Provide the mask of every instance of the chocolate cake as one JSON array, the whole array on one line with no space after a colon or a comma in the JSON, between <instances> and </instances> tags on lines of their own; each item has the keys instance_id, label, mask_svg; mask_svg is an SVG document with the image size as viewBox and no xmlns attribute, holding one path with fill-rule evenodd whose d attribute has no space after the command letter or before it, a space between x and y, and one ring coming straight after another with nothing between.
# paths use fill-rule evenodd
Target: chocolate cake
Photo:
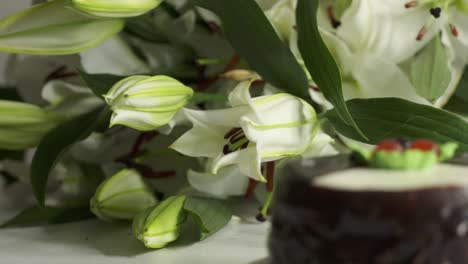
<instances>
[{"instance_id":1,"label":"chocolate cake","mask_svg":"<svg viewBox=\"0 0 468 264\"><path fill-rule=\"evenodd\" d=\"M272 228L269 244L272 264L424 264L468 264L468 166L453 164L436 164L431 168L420 170L396 170L355 166L347 161L345 156L297 162L285 168L288 174L279 181L273 211Z\"/></svg>"}]
</instances>

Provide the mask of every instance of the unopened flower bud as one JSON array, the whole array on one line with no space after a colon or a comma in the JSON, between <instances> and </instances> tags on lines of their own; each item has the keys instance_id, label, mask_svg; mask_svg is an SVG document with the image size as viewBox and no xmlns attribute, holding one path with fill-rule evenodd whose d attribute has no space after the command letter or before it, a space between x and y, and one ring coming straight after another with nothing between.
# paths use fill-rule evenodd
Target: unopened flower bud
<instances>
[{"instance_id":1,"label":"unopened flower bud","mask_svg":"<svg viewBox=\"0 0 468 264\"><path fill-rule=\"evenodd\" d=\"M188 103L193 94L193 90L180 82L168 76L156 76L152 77L146 76L133 76L124 79L114 85L105 96L106 101L113 111L113 115L111 121L111 126L119 124L143 131L151 131L169 123L176 113Z\"/></svg>"},{"instance_id":2,"label":"unopened flower bud","mask_svg":"<svg viewBox=\"0 0 468 264\"><path fill-rule=\"evenodd\" d=\"M39 143L43 136L53 129L65 119L61 116L55 113L49 112L37 106L25 103L4 100L0 100L0 149L19 150L36 146Z\"/></svg>"},{"instance_id":3,"label":"unopened flower bud","mask_svg":"<svg viewBox=\"0 0 468 264\"><path fill-rule=\"evenodd\" d=\"M139 213L156 204L157 202L151 191L138 173L138 172L132 169L124 169L107 180L100 185L91 201L91 210L95 215L104 220L123 219L132 219Z\"/></svg>"},{"instance_id":4,"label":"unopened flower bud","mask_svg":"<svg viewBox=\"0 0 468 264\"><path fill-rule=\"evenodd\" d=\"M74 7L79 10L96 16L109 17L129 17L138 16L143 14L153 9L159 5L163 1L159 0L73 0L72 2Z\"/></svg>"},{"instance_id":5,"label":"unopened flower bud","mask_svg":"<svg viewBox=\"0 0 468 264\"><path fill-rule=\"evenodd\" d=\"M186 198L185 196L173 196L168 198L156 206L148 209L136 217L133 222L133 231L136 237L144 243L147 248L162 248L169 243L174 241L179 237L181 226L187 217L187 213L184 209L184 205Z\"/></svg>"}]
</instances>

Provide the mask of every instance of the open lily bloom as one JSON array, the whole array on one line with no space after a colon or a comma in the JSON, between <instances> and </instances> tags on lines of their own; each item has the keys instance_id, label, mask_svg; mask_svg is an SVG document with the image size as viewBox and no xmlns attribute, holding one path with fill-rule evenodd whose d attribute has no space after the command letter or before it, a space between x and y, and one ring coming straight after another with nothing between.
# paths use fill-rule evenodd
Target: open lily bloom
<instances>
[{"instance_id":1,"label":"open lily bloom","mask_svg":"<svg viewBox=\"0 0 468 264\"><path fill-rule=\"evenodd\" d=\"M214 158L211 168L211 172L216 174L220 168L232 165L238 165L242 173L256 180L265 181L261 169L261 163L278 160L285 157L299 155L306 151L314 142L314 136L318 128L315 110L303 100L288 94L283 93L267 96L251 98L249 90L252 80L241 82L228 97L232 108L218 110L200 111L184 109L187 117L195 126L175 142L171 147L177 151L188 156Z\"/></svg>"},{"instance_id":2,"label":"open lily bloom","mask_svg":"<svg viewBox=\"0 0 468 264\"><path fill-rule=\"evenodd\" d=\"M357 98L368 98L391 97L400 98L422 104L428 104L429 102L417 94L409 79L398 65L388 60L384 57L380 57L372 53L362 52L353 53L343 40L330 33L322 31L322 35L328 47L334 56L340 68L343 80L343 92L346 100ZM328 108L332 107L323 97L319 91L311 89L310 92L313 99L318 103Z\"/></svg>"},{"instance_id":3,"label":"open lily bloom","mask_svg":"<svg viewBox=\"0 0 468 264\"><path fill-rule=\"evenodd\" d=\"M466 1L412 1L406 0L386 1L358 0L353 2L351 6L344 14L341 25L337 31L337 36L344 40L353 53L366 52L388 60L395 63L401 63L411 58L429 42L437 34L442 32L442 41L448 51L452 81L448 86L444 95L434 102L435 106L440 107L444 105L456 88L464 67L468 60L467 54L468 50L468 18Z\"/></svg>"},{"instance_id":4,"label":"open lily bloom","mask_svg":"<svg viewBox=\"0 0 468 264\"><path fill-rule=\"evenodd\" d=\"M232 196L242 196L248 194L249 178L238 168L240 167L234 165L221 168L216 174L211 173L209 170L214 160L209 160L206 162L207 172L200 172L189 169L187 178L191 186L198 191L219 198L226 198ZM322 156L334 155L338 152L331 146L334 141L330 136L320 131L318 131L310 146L307 151L301 154L302 157L307 158L312 158ZM265 197L261 197L260 201L265 200Z\"/></svg>"}]
</instances>

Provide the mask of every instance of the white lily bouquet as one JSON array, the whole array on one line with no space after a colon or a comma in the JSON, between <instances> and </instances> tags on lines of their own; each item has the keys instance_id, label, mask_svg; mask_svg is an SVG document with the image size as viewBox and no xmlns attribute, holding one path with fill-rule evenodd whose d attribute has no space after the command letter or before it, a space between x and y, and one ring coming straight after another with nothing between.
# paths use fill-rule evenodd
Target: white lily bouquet
<instances>
[{"instance_id":1,"label":"white lily bouquet","mask_svg":"<svg viewBox=\"0 0 468 264\"><path fill-rule=\"evenodd\" d=\"M4 13L0 23L0 162L4 193L17 196L21 186L32 186L31 200L25 192L18 199L28 208L6 223L4 227L64 223L96 217L109 222L126 222L133 227L133 234L148 248L161 248L178 239L187 220L198 224L201 240L224 228L232 218L232 203L258 203L260 208L256 217L260 222L267 219L279 177L287 177L287 173L278 173L287 161L337 155L348 151L351 144L375 144L387 138L425 138L439 143L456 142L460 151L468 151L468 125L463 116L468 116L468 71L464 71L468 60L468 0L462 0L96 0L15 1L17 13Z\"/></svg>"}]
</instances>

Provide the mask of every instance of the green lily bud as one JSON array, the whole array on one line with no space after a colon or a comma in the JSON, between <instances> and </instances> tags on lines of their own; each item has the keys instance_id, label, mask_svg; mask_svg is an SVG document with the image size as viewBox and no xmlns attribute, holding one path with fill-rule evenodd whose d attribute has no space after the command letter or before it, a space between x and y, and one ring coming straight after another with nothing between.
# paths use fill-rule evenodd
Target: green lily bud
<instances>
[{"instance_id":1,"label":"green lily bud","mask_svg":"<svg viewBox=\"0 0 468 264\"><path fill-rule=\"evenodd\" d=\"M63 116L45 110L39 107L29 104L4 100L0 100L0 149L19 150L36 146L39 143L43 136L53 129L64 120Z\"/></svg>"},{"instance_id":2,"label":"green lily bud","mask_svg":"<svg viewBox=\"0 0 468 264\"><path fill-rule=\"evenodd\" d=\"M174 241L179 237L180 233L181 225L185 220L187 216L187 213L184 208L184 205L186 198L185 196L172 196L162 202L158 205L147 210L136 217L133 222L133 231L136 237L144 243L146 247L155 249L162 248L169 243Z\"/></svg>"},{"instance_id":3,"label":"green lily bud","mask_svg":"<svg viewBox=\"0 0 468 264\"><path fill-rule=\"evenodd\" d=\"M97 18L78 12L69 6L69 0L55 0L36 5L13 15L0 20L0 51L3 52L42 55L57 55L74 54L98 45L119 32L124 26L124 21L121 19L105 19Z\"/></svg>"},{"instance_id":4,"label":"green lily bud","mask_svg":"<svg viewBox=\"0 0 468 264\"><path fill-rule=\"evenodd\" d=\"M73 0L72 2L74 7L81 11L97 16L108 17L129 17L138 16L143 14L151 10L159 5L163 1L159 0Z\"/></svg>"},{"instance_id":5,"label":"green lily bud","mask_svg":"<svg viewBox=\"0 0 468 264\"><path fill-rule=\"evenodd\" d=\"M148 131L156 129L168 123L180 109L184 107L189 101L193 94L193 90L173 78L166 76L133 76L124 79L115 84L105 96L106 101L113 111L113 114L110 123L111 127L119 124L143 131Z\"/></svg>"},{"instance_id":6,"label":"green lily bud","mask_svg":"<svg viewBox=\"0 0 468 264\"><path fill-rule=\"evenodd\" d=\"M101 219L105 220L122 219L133 219L137 214L154 205L158 202L153 195L151 191L138 173L138 172L132 169L124 169L107 180L102 183L98 188L94 196L90 202L92 212Z\"/></svg>"}]
</instances>

